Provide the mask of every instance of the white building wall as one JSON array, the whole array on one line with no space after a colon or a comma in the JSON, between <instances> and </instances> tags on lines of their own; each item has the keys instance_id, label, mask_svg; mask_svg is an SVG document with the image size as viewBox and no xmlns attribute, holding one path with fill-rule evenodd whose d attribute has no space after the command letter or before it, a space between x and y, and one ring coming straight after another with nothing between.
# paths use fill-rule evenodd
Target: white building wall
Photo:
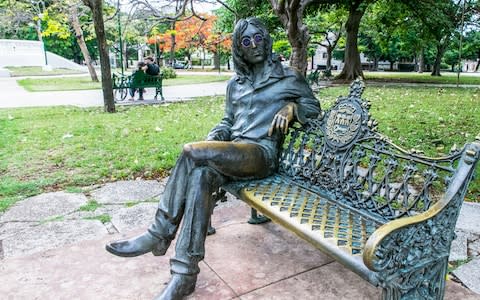
<instances>
[{"instance_id":1,"label":"white building wall","mask_svg":"<svg viewBox=\"0 0 480 300\"><path fill-rule=\"evenodd\" d=\"M45 66L45 56L42 45L39 41L13 40L0 39L0 67L11 66L15 66L19 67L24 66ZM59 68L76 69L86 71L86 66L82 66L51 52L47 51L47 57L48 65L53 68Z\"/></svg>"},{"instance_id":2,"label":"white building wall","mask_svg":"<svg viewBox=\"0 0 480 300\"><path fill-rule=\"evenodd\" d=\"M313 58L313 68L316 69L317 65L326 66L327 58L327 52L325 47L318 46L316 50L315 54ZM344 65L343 61L341 60L332 59L331 63L333 68L334 69L341 70ZM387 61L379 61L379 70L386 70L390 69L390 63ZM360 60L363 65L371 63L372 64L374 63L366 58L367 57L362 53L360 53ZM398 65L396 62L394 65L394 69L396 69ZM309 64L309 69L312 64Z\"/></svg>"}]
</instances>

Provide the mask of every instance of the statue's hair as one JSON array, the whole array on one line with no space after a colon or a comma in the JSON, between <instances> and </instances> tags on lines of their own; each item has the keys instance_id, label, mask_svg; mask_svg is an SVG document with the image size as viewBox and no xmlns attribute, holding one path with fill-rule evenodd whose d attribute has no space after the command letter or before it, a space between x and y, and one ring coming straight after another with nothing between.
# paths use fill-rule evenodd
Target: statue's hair
<instances>
[{"instance_id":1,"label":"statue's hair","mask_svg":"<svg viewBox=\"0 0 480 300\"><path fill-rule=\"evenodd\" d=\"M267 56L268 63L271 64L273 59L272 54L272 40L270 35L267 29L263 23L259 19L254 17L252 17L245 19L240 19L237 23L234 30L233 34L232 43L232 54L234 67L235 71L241 82L243 82L250 73L251 71L249 68L247 63L244 58L242 50L242 46L241 41L243 32L247 29L248 25L252 25L257 28L264 39L263 45L265 49Z\"/></svg>"}]
</instances>

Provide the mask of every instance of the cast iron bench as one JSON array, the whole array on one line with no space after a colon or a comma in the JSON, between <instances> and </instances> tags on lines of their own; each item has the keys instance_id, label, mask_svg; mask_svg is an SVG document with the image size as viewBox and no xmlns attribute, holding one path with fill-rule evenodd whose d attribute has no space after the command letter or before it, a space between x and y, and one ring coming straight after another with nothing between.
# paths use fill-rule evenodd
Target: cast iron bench
<instances>
[{"instance_id":1,"label":"cast iron bench","mask_svg":"<svg viewBox=\"0 0 480 300\"><path fill-rule=\"evenodd\" d=\"M265 216L282 225L338 261L370 283L383 288L383 299L443 299L448 260L451 243L455 236L454 229L465 194L480 154L480 136L460 150L452 150L448 156L437 158L427 157L415 151L407 151L395 145L386 137L376 131L377 122L372 119L368 111L370 104L361 98L364 84L357 80L352 84L348 97L339 97L334 106L319 117L301 126L295 126L286 138L281 155L278 173L261 180L231 182L222 188L238 197Z\"/></svg>"},{"instance_id":2,"label":"cast iron bench","mask_svg":"<svg viewBox=\"0 0 480 300\"><path fill-rule=\"evenodd\" d=\"M143 88L155 88L155 93L154 100L157 100L158 95L162 96L161 97L161 101L165 101L164 100L162 89L162 75L152 76L138 71L130 75L113 74L112 79L113 83L114 97L116 101L124 101L128 94L130 88L138 89Z\"/></svg>"}]
</instances>

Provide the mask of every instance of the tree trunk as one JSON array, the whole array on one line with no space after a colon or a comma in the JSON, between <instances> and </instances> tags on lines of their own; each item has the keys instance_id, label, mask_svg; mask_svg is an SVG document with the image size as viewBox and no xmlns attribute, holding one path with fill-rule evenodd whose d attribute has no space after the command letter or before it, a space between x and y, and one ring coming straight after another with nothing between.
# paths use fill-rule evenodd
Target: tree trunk
<instances>
[{"instance_id":1,"label":"tree trunk","mask_svg":"<svg viewBox=\"0 0 480 300\"><path fill-rule=\"evenodd\" d=\"M290 59L290 65L301 73L305 75L306 74L307 66L307 60L308 56L307 51L307 45L302 43L298 43L298 45L294 46L292 46L292 53Z\"/></svg>"},{"instance_id":2,"label":"tree trunk","mask_svg":"<svg viewBox=\"0 0 480 300\"><path fill-rule=\"evenodd\" d=\"M477 72L479 70L480 64L480 51L479 49L478 54L477 63L475 68L475 72Z\"/></svg>"},{"instance_id":3,"label":"tree trunk","mask_svg":"<svg viewBox=\"0 0 480 300\"><path fill-rule=\"evenodd\" d=\"M425 65L424 58L424 50L422 47L422 50L420 52L418 62L418 73L423 73L424 71L424 63Z\"/></svg>"},{"instance_id":4,"label":"tree trunk","mask_svg":"<svg viewBox=\"0 0 480 300\"><path fill-rule=\"evenodd\" d=\"M307 62L308 57L307 48L310 37L307 27L303 23L303 14L308 1L295 1L273 0L269 0L275 13L280 20L287 34L287 37L292 48L292 52L290 58L290 65L301 73L305 75L306 73L308 63Z\"/></svg>"},{"instance_id":5,"label":"tree trunk","mask_svg":"<svg viewBox=\"0 0 480 300\"><path fill-rule=\"evenodd\" d=\"M103 0L83 0L84 3L91 9L92 13L99 53L101 69L102 81L102 86L104 101L104 110L111 113L115 112L115 105L113 95L113 88L112 83L110 61L109 63L108 46L106 40L104 25L103 14Z\"/></svg>"},{"instance_id":6,"label":"tree trunk","mask_svg":"<svg viewBox=\"0 0 480 300\"><path fill-rule=\"evenodd\" d=\"M332 47L327 47L327 54L326 67L327 69L331 69L332 65L331 63L332 59L332 55L334 48Z\"/></svg>"},{"instance_id":7,"label":"tree trunk","mask_svg":"<svg viewBox=\"0 0 480 300\"><path fill-rule=\"evenodd\" d=\"M216 70L220 70L220 56L218 52L215 52L213 53L214 57L213 55L214 63L214 69Z\"/></svg>"},{"instance_id":8,"label":"tree trunk","mask_svg":"<svg viewBox=\"0 0 480 300\"><path fill-rule=\"evenodd\" d=\"M345 26L346 32L346 36L345 57L344 59L345 63L341 73L335 79L341 79L350 81L355 79L359 76L363 78L363 74L361 65L360 56L357 43L358 39L358 34L360 22L365 12L366 7L359 8L362 1L358 1L353 5L350 8L348 19Z\"/></svg>"},{"instance_id":9,"label":"tree trunk","mask_svg":"<svg viewBox=\"0 0 480 300\"><path fill-rule=\"evenodd\" d=\"M127 48L127 44L124 38L122 45L123 47L122 51L123 51L122 59L123 57L123 62L124 70L127 70L128 68L128 57Z\"/></svg>"},{"instance_id":10,"label":"tree trunk","mask_svg":"<svg viewBox=\"0 0 480 300\"><path fill-rule=\"evenodd\" d=\"M171 40L170 57L170 64L173 69L174 67L175 57L175 53L176 41L175 34L172 33L171 36ZM175 28L175 20L172 24L171 28L174 32Z\"/></svg>"},{"instance_id":11,"label":"tree trunk","mask_svg":"<svg viewBox=\"0 0 480 300\"><path fill-rule=\"evenodd\" d=\"M43 37L40 27L41 25L40 24L41 20L37 21L37 26L36 24L35 29L37 33L38 40L43 44Z\"/></svg>"},{"instance_id":12,"label":"tree trunk","mask_svg":"<svg viewBox=\"0 0 480 300\"><path fill-rule=\"evenodd\" d=\"M91 57L89 53L88 49L83 36L83 31L81 28L79 19L78 14L78 8L75 4L70 7L70 14L69 18L72 26L74 28L76 39L81 51L89 72L93 82L99 82L98 77L92 63Z\"/></svg>"},{"instance_id":13,"label":"tree trunk","mask_svg":"<svg viewBox=\"0 0 480 300\"><path fill-rule=\"evenodd\" d=\"M441 76L440 71L441 64L441 60L446 50L447 46L447 41L440 41L437 45L437 51L433 68L431 75L434 76Z\"/></svg>"}]
</instances>

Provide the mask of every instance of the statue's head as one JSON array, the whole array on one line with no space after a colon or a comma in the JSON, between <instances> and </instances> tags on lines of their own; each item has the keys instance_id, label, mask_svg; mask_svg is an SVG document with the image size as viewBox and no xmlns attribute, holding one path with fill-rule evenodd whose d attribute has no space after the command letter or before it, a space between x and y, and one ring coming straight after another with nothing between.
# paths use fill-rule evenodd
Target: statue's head
<instances>
[{"instance_id":1,"label":"statue's head","mask_svg":"<svg viewBox=\"0 0 480 300\"><path fill-rule=\"evenodd\" d=\"M266 61L271 64L272 60L272 40L265 25L257 18L251 17L252 18L242 19L237 22L233 34L232 52L234 67L237 74L241 79L248 75L252 64L262 63Z\"/></svg>"}]
</instances>

